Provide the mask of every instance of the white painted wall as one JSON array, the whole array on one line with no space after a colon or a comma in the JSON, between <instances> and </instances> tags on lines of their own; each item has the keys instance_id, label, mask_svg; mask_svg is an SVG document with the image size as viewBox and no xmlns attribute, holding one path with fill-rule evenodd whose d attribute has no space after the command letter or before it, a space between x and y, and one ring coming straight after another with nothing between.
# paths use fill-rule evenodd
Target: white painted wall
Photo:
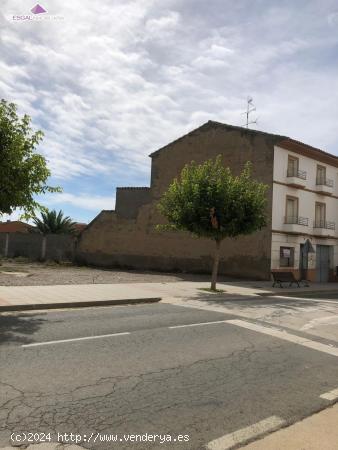
<instances>
[{"instance_id":1,"label":"white painted wall","mask_svg":"<svg viewBox=\"0 0 338 450\"><path fill-rule=\"evenodd\" d=\"M308 237L306 236L287 235L283 234L273 233L272 236L271 267L271 269L276 269L280 268L280 247L294 247L294 268L299 269L300 244L304 244ZM316 245L328 245L334 247L334 251L333 260L331 260L331 269L334 269L338 264L338 248L337 241L328 239L311 238L311 243L316 251ZM316 253L309 253L308 258L308 269L315 269L316 265Z\"/></svg>"},{"instance_id":2,"label":"white painted wall","mask_svg":"<svg viewBox=\"0 0 338 450\"><path fill-rule=\"evenodd\" d=\"M326 177L333 180L334 186L332 194L338 196L338 168L315 160L281 148L275 145L274 152L274 160L273 179L280 182L287 183L287 175L288 155L293 156L299 159L299 170L307 171L307 176L305 188L315 190L316 188L316 177L317 165L326 166Z\"/></svg>"},{"instance_id":3,"label":"white painted wall","mask_svg":"<svg viewBox=\"0 0 338 450\"><path fill-rule=\"evenodd\" d=\"M274 183L273 190L272 229L285 231L284 221L285 213L285 203L287 194L299 198L299 216L309 218L309 227L302 227L302 232L313 233L313 224L315 217L315 202L321 202L326 204L326 220L335 222L338 229L338 200L327 195L305 191L304 189L281 185ZM338 195L338 168L319 162L315 160L281 148L275 145L274 154L274 166L273 170L274 174L273 180L283 183L288 183L287 173L288 159L289 155L299 158L299 170L303 170L307 172L307 178L305 182L306 189L316 190L316 173L318 164L322 165L326 167L326 177L334 181L334 185L332 195ZM338 236L336 229L336 236Z\"/></svg>"},{"instance_id":4,"label":"white painted wall","mask_svg":"<svg viewBox=\"0 0 338 450\"><path fill-rule=\"evenodd\" d=\"M273 187L273 197L272 220L272 229L275 230L287 231L284 223L286 196L288 195L296 197L299 199L299 216L304 217L309 219L309 223L308 227L302 226L299 231L312 234L314 233L313 227L313 223L315 219L315 202L326 203L326 220L335 222L338 229L338 199L336 199L326 195L317 194L300 189L282 185L274 184ZM334 235L338 237L337 229L336 230Z\"/></svg>"},{"instance_id":5,"label":"white painted wall","mask_svg":"<svg viewBox=\"0 0 338 450\"><path fill-rule=\"evenodd\" d=\"M299 216L304 217L309 219L309 226L297 226L297 232L311 235L316 234L316 230L312 229L315 218L315 202L326 203L326 220L335 222L336 226L335 232L330 231L331 235L338 238L338 200L327 195L305 191L304 189L273 183L272 230L279 231L288 231L284 222L286 198L287 195L298 197L299 201ZM283 183L288 183L287 173L288 159L289 155L299 158L299 170L307 171L307 178L305 184L306 189L316 190L316 176L318 164L326 167L326 177L333 180L334 184L332 195L338 196L338 168L329 165L284 149L275 145L274 154L274 159L273 180ZM311 236L287 234L272 233L271 268L275 269L279 268L281 246L289 246L295 248L295 255L294 268L299 268L299 256L300 244L310 237L313 246L320 245L328 245L333 246L333 250L334 256L331 262L331 269L338 265L338 241L333 239L323 239ZM309 254L309 269L314 269L316 265L316 254Z\"/></svg>"}]
</instances>

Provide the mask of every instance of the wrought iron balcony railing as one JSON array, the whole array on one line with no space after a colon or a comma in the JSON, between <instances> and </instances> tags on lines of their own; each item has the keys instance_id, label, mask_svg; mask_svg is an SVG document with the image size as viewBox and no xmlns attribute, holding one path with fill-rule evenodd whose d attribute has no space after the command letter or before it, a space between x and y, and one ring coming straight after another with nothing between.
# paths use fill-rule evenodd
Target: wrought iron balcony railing
<instances>
[{"instance_id":1,"label":"wrought iron balcony railing","mask_svg":"<svg viewBox=\"0 0 338 450\"><path fill-rule=\"evenodd\" d=\"M326 229L335 230L335 222L323 220L315 220L314 223L314 228L319 228Z\"/></svg>"},{"instance_id":2,"label":"wrought iron balcony railing","mask_svg":"<svg viewBox=\"0 0 338 450\"><path fill-rule=\"evenodd\" d=\"M305 171L300 170L296 169L288 169L287 172L287 177L295 177L299 178L303 180L306 180L307 176L307 172Z\"/></svg>"},{"instance_id":3,"label":"wrought iron balcony railing","mask_svg":"<svg viewBox=\"0 0 338 450\"><path fill-rule=\"evenodd\" d=\"M295 224L304 226L308 226L309 219L307 218L296 216L286 216L285 219L285 224Z\"/></svg>"},{"instance_id":4,"label":"wrought iron balcony railing","mask_svg":"<svg viewBox=\"0 0 338 450\"><path fill-rule=\"evenodd\" d=\"M333 187L333 180L322 177L317 177L316 181L316 185L322 185L330 187Z\"/></svg>"}]
</instances>

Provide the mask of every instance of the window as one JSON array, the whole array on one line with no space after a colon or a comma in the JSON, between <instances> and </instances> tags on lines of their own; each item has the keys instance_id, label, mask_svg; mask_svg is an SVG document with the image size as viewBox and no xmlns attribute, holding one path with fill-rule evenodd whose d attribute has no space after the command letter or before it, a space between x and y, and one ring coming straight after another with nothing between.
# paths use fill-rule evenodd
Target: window
<instances>
[{"instance_id":1,"label":"window","mask_svg":"<svg viewBox=\"0 0 338 450\"><path fill-rule=\"evenodd\" d=\"M293 267L294 265L294 248L292 247L280 247L280 267Z\"/></svg>"},{"instance_id":2,"label":"window","mask_svg":"<svg viewBox=\"0 0 338 450\"><path fill-rule=\"evenodd\" d=\"M316 182L317 185L325 185L326 183L326 167L324 166L317 165L317 169Z\"/></svg>"},{"instance_id":3,"label":"window","mask_svg":"<svg viewBox=\"0 0 338 450\"><path fill-rule=\"evenodd\" d=\"M299 163L299 159L295 157L289 155L288 158L288 163L287 176L290 177L298 176Z\"/></svg>"},{"instance_id":4,"label":"window","mask_svg":"<svg viewBox=\"0 0 338 450\"><path fill-rule=\"evenodd\" d=\"M326 216L326 207L325 203L322 203L316 202L315 207L315 227L318 228L325 228Z\"/></svg>"},{"instance_id":5,"label":"window","mask_svg":"<svg viewBox=\"0 0 338 450\"><path fill-rule=\"evenodd\" d=\"M289 196L287 196L286 199L286 206L285 223L294 224L292 223L297 224L298 222L298 198Z\"/></svg>"}]
</instances>

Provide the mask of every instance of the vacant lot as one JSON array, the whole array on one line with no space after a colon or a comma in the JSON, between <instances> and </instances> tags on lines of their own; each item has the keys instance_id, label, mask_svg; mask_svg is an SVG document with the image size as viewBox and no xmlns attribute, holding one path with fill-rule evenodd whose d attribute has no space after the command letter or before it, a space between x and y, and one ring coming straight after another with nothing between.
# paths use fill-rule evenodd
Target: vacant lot
<instances>
[{"instance_id":1,"label":"vacant lot","mask_svg":"<svg viewBox=\"0 0 338 450\"><path fill-rule=\"evenodd\" d=\"M18 258L11 260L4 260L0 261L0 285L7 286L58 285L63 284L120 283L153 282L171 282L187 280L203 280L211 278L207 275L196 275L148 272L130 270L102 269L69 265L62 265L55 263L46 263L28 262Z\"/></svg>"}]
</instances>

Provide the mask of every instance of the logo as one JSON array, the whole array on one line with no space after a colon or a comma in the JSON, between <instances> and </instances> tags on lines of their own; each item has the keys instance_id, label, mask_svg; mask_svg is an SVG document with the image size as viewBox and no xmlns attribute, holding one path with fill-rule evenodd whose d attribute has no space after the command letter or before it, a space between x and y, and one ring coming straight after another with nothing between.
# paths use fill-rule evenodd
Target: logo
<instances>
[{"instance_id":1,"label":"logo","mask_svg":"<svg viewBox=\"0 0 338 450\"><path fill-rule=\"evenodd\" d=\"M34 6L31 10L32 13L34 14L38 14L47 13L47 11L40 5L38 4Z\"/></svg>"},{"instance_id":2,"label":"logo","mask_svg":"<svg viewBox=\"0 0 338 450\"><path fill-rule=\"evenodd\" d=\"M47 11L44 7L37 3L37 4L30 9L30 14L17 14L5 15L6 19L12 22L17 22L38 21L59 21L64 20L64 17L60 15L52 15L47 13Z\"/></svg>"}]
</instances>

